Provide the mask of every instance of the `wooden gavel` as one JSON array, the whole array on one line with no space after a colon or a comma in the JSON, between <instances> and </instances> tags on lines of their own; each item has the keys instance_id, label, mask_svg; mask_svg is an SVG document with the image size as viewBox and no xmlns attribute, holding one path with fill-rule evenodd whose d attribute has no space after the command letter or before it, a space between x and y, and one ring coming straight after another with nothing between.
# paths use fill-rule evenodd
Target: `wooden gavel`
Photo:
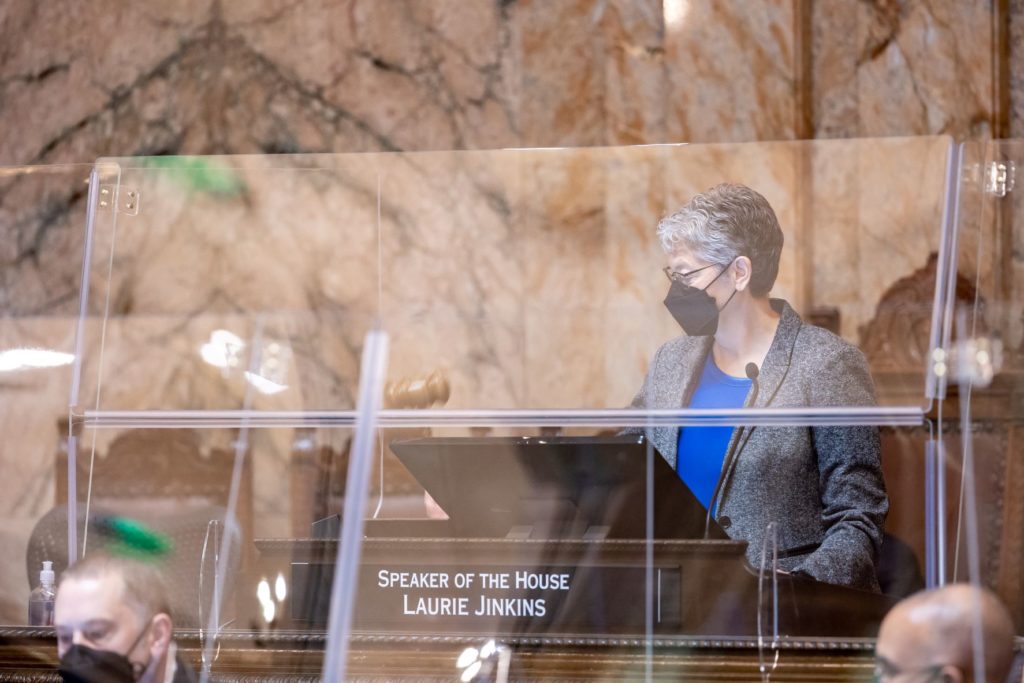
<instances>
[{"instance_id":1,"label":"wooden gavel","mask_svg":"<svg viewBox=\"0 0 1024 683\"><path fill-rule=\"evenodd\" d=\"M435 370L423 377L404 378L387 382L384 388L384 403L387 408L425 408L437 405L444 405L450 397L450 386L447 379L440 370Z\"/></svg>"}]
</instances>

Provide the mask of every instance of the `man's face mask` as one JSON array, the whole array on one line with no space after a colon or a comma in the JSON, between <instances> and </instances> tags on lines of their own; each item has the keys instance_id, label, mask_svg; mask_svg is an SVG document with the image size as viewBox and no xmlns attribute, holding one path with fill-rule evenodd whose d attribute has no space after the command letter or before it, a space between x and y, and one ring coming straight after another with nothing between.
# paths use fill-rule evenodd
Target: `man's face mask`
<instances>
[{"instance_id":1,"label":"man's face mask","mask_svg":"<svg viewBox=\"0 0 1024 683\"><path fill-rule=\"evenodd\" d=\"M58 671L65 683L135 683L149 667L151 660L144 664L131 662L127 655L111 651L94 649L84 645L74 644L68 649L60 660ZM149 629L148 624L128 649L128 655L132 652Z\"/></svg>"},{"instance_id":2,"label":"man's face mask","mask_svg":"<svg viewBox=\"0 0 1024 683\"><path fill-rule=\"evenodd\" d=\"M681 280L673 279L668 293L664 301L666 307L688 336L710 336L717 332L720 311L728 304L736 293L735 289L720 310L716 305L715 300L705 291L725 273L729 266L725 266L714 279L703 288L698 288L685 284Z\"/></svg>"}]
</instances>

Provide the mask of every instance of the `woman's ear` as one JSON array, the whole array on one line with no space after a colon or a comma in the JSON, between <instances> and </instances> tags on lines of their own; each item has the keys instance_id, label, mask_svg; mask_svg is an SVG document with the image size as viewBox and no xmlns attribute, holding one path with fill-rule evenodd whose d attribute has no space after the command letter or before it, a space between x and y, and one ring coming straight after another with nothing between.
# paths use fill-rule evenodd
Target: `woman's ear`
<instances>
[{"instance_id":1,"label":"woman's ear","mask_svg":"<svg viewBox=\"0 0 1024 683\"><path fill-rule=\"evenodd\" d=\"M745 291L749 286L752 275L752 262L747 256L740 256L735 259L731 267L734 282L734 286L737 291Z\"/></svg>"}]
</instances>

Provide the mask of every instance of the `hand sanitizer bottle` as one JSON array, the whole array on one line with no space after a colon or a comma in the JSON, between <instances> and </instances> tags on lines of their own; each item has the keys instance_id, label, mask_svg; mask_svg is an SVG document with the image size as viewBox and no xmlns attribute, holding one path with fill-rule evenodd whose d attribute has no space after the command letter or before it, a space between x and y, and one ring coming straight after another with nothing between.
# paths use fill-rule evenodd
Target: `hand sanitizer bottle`
<instances>
[{"instance_id":1,"label":"hand sanitizer bottle","mask_svg":"<svg viewBox=\"0 0 1024 683\"><path fill-rule=\"evenodd\" d=\"M55 576L51 561L43 561L43 568L40 573L40 585L31 591L29 599L29 624L35 626L50 626L54 625Z\"/></svg>"}]
</instances>

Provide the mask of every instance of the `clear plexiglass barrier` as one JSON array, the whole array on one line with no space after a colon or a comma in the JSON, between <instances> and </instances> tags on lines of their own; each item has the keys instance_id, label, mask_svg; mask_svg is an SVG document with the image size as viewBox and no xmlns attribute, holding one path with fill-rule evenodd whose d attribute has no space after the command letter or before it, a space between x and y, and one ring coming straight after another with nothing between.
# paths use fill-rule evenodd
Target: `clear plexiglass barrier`
<instances>
[{"instance_id":1,"label":"clear plexiglass barrier","mask_svg":"<svg viewBox=\"0 0 1024 683\"><path fill-rule=\"evenodd\" d=\"M955 381L944 409L948 411L947 469L951 475L939 491L950 513L946 525L949 545L943 566L949 581L975 581L994 589L1011 609L1019 634L1024 623L1024 597L1021 508L1019 491L1024 483L1024 455L1021 438L1024 421L1024 197L1020 176L1024 163L1024 140L964 142L959 148L960 184L955 233L958 264L949 286L957 289L949 322L952 342L946 350Z\"/></svg>"},{"instance_id":2,"label":"clear plexiglass barrier","mask_svg":"<svg viewBox=\"0 0 1024 683\"><path fill-rule=\"evenodd\" d=\"M896 600L926 586L970 578L994 587L1021 617L1018 505L1006 494L1023 475L1013 449L1019 402L1021 210L1011 185L1022 149L1013 143L956 144L947 136L807 142L331 155L118 158L78 167L6 169L0 180L0 226L17 238L5 279L3 399L12 438L5 454L5 534L17 550L2 567L2 621L22 626L40 563L112 553L162 568L180 644L202 676L301 674L359 678L446 677L466 681L558 677L643 678L670 660L684 668L717 651L739 653L737 676L787 676L809 647L864 654L864 675L879 622Z\"/></svg>"},{"instance_id":3,"label":"clear plexiglass barrier","mask_svg":"<svg viewBox=\"0 0 1024 683\"><path fill-rule=\"evenodd\" d=\"M2 583L2 624L21 625L27 624L29 591L38 585L42 565L32 557L48 527L54 530L53 552L46 552L47 559L66 558L68 525L66 477L67 439L69 433L68 400L72 389L76 354L75 332L78 319L83 237L87 233L91 164L0 168L0 224L4 232L4 265L2 271L0 334L0 397L5 437L9 440L0 457L2 472L0 546L6 549Z\"/></svg>"}]
</instances>

